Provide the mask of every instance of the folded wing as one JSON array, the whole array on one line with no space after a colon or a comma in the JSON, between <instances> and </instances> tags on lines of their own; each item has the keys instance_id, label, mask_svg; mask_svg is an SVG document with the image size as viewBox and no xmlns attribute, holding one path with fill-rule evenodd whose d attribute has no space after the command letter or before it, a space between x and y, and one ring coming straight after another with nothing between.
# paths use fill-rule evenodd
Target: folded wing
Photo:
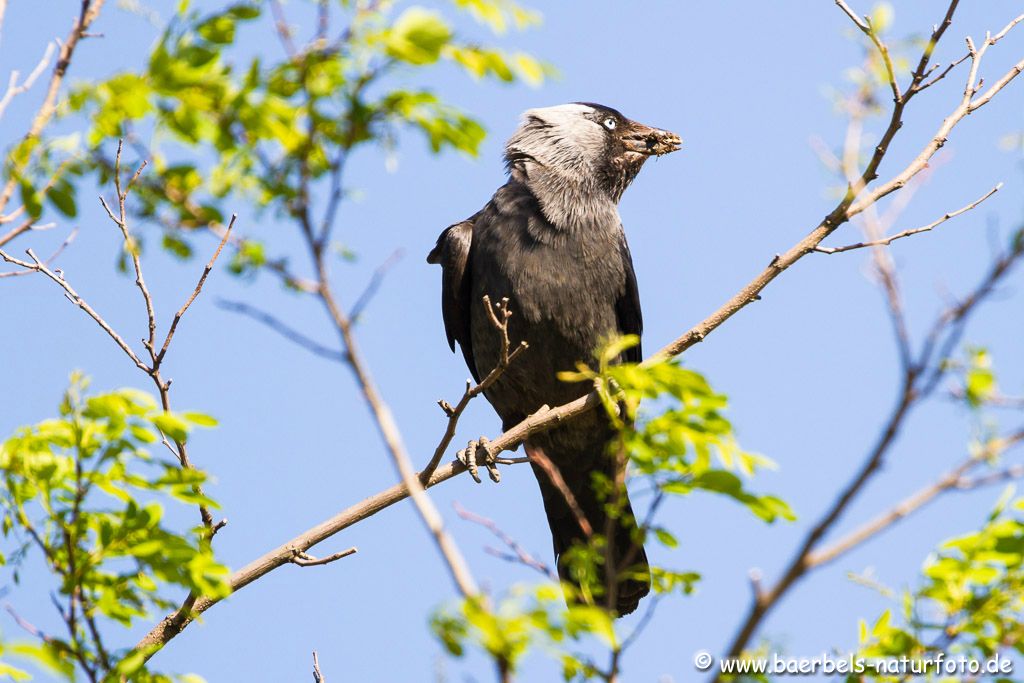
<instances>
[{"instance_id":1,"label":"folded wing","mask_svg":"<svg viewBox=\"0 0 1024 683\"><path fill-rule=\"evenodd\" d=\"M434 248L427 257L428 263L441 265L443 270L442 281L442 314L449 345L454 352L456 341L475 380L481 381L473 357L470 329L470 309L471 271L469 267L473 228L479 213L466 220L450 226L441 233Z\"/></svg>"}]
</instances>

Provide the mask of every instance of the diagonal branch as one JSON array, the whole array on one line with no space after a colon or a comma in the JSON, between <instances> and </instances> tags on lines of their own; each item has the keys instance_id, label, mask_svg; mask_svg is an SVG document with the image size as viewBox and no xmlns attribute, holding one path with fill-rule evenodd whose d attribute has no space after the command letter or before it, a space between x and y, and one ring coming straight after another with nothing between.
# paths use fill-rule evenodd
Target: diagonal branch
<instances>
[{"instance_id":1,"label":"diagonal branch","mask_svg":"<svg viewBox=\"0 0 1024 683\"><path fill-rule=\"evenodd\" d=\"M57 109L57 98L77 45L97 17L105 0L81 0L80 12L70 32L63 42L42 103L31 122L22 144L29 143L38 140L44 128L49 124ZM14 164L10 170L8 179L0 192L0 217L13 195L26 162Z\"/></svg>"},{"instance_id":2,"label":"diagonal branch","mask_svg":"<svg viewBox=\"0 0 1024 683\"><path fill-rule=\"evenodd\" d=\"M806 563L810 570L829 563L894 525L938 498L941 494L951 491L972 489L1009 478L1019 478L1022 473L1015 467L970 479L965 476L985 462L1000 455L1015 445L1024 441L1024 428L1004 437L989 441L978 453L970 456L929 485L912 494L889 509L828 546L809 554Z\"/></svg>"},{"instance_id":3,"label":"diagonal branch","mask_svg":"<svg viewBox=\"0 0 1024 683\"><path fill-rule=\"evenodd\" d=\"M335 362L344 362L346 358L344 353L320 343L293 328L276 317L260 309L243 302L226 300L217 300L217 306L225 310L246 316L266 326L299 346L316 355Z\"/></svg>"},{"instance_id":4,"label":"diagonal branch","mask_svg":"<svg viewBox=\"0 0 1024 683\"><path fill-rule=\"evenodd\" d=\"M125 341L106 321L102 316L93 309L63 277L52 270L34 254L31 248L26 251L32 262L23 261L15 258L0 249L0 258L7 262L27 270L41 273L53 281L65 291L66 298L81 309L101 327L128 356L137 367L148 374L149 368Z\"/></svg>"},{"instance_id":5,"label":"diagonal branch","mask_svg":"<svg viewBox=\"0 0 1024 683\"><path fill-rule=\"evenodd\" d=\"M237 218L237 213L232 215L219 244L202 272L195 288L190 296L183 305L176 313L169 328L161 348L154 358L154 369L159 368L167 352L178 325L184 315L199 295L213 267L230 236Z\"/></svg>"},{"instance_id":6,"label":"diagonal branch","mask_svg":"<svg viewBox=\"0 0 1024 683\"><path fill-rule=\"evenodd\" d=\"M77 236L78 232L78 228L74 228L68 235L58 248L44 261L45 265L50 266L60 255L74 240ZM30 274L35 271L23 269L21 270L0 273L0 278L23 276Z\"/></svg>"}]
</instances>

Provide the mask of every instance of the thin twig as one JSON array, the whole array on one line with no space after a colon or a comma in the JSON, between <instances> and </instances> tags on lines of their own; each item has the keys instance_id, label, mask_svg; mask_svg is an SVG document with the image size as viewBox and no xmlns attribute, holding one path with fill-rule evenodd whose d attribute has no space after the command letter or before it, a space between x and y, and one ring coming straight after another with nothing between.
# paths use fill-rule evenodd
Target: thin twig
<instances>
[{"instance_id":1,"label":"thin twig","mask_svg":"<svg viewBox=\"0 0 1024 683\"><path fill-rule=\"evenodd\" d=\"M24 81L19 85L17 81L20 74L18 71L12 71L10 75L7 89L0 101L0 119L2 119L6 109L14 98L28 91L47 68L56 48L56 43L50 42L47 46L43 56Z\"/></svg>"},{"instance_id":2,"label":"thin twig","mask_svg":"<svg viewBox=\"0 0 1024 683\"><path fill-rule=\"evenodd\" d=\"M319 566L325 565L349 556L358 552L358 548L353 546L345 550L321 558L317 558L303 551L296 551L294 556L291 560L292 563L302 567Z\"/></svg>"},{"instance_id":3,"label":"thin twig","mask_svg":"<svg viewBox=\"0 0 1024 683\"><path fill-rule=\"evenodd\" d=\"M190 296L175 315L159 352L154 358L154 367L158 368L163 360L180 321L186 312L199 295L212 269L231 233L237 218L237 214L232 214L228 225L218 246L203 270L195 288Z\"/></svg>"},{"instance_id":4,"label":"thin twig","mask_svg":"<svg viewBox=\"0 0 1024 683\"><path fill-rule=\"evenodd\" d=\"M78 228L74 228L60 245L48 258L42 262L49 267L74 240L79 232ZM21 276L31 274L34 270L21 269L21 270L0 273L0 278L13 277Z\"/></svg>"},{"instance_id":5,"label":"thin twig","mask_svg":"<svg viewBox=\"0 0 1024 683\"><path fill-rule=\"evenodd\" d=\"M64 278L53 271L42 261L29 248L26 252L33 262L28 262L17 259L0 250L0 257L7 262L28 270L39 272L45 275L62 288L68 300L80 308L100 326L129 357L137 367L148 374L149 368L136 354L124 340L78 293Z\"/></svg>"},{"instance_id":6,"label":"thin twig","mask_svg":"<svg viewBox=\"0 0 1024 683\"><path fill-rule=\"evenodd\" d=\"M127 220L126 201L132 183L122 190L121 175L121 157L123 145L123 140L119 140L115 160L114 184L117 196L118 210L116 217L103 197L99 197L100 201L108 216L118 227L123 237L123 247L128 253L131 259L136 277L135 283L142 296L146 310L148 325L148 336L143 343L156 367L154 345L154 338L156 327L156 318L152 298L144 278L140 258L140 251L137 242L129 231ZM146 166L146 161L143 161L133 177L133 182Z\"/></svg>"},{"instance_id":7,"label":"thin twig","mask_svg":"<svg viewBox=\"0 0 1024 683\"><path fill-rule=\"evenodd\" d=\"M978 199L954 211L946 213L938 219L924 226L912 229L905 230L899 233L880 239L864 242L860 242L838 247L826 247L816 246L813 251L826 254L834 254L862 248L878 246L886 246L897 240L921 233L930 231L945 222L975 208L1002 188L1003 183L1001 182Z\"/></svg>"},{"instance_id":8,"label":"thin twig","mask_svg":"<svg viewBox=\"0 0 1024 683\"><path fill-rule=\"evenodd\" d=\"M312 652L313 660L313 673L314 683L326 683L326 680L321 671L319 665L317 650Z\"/></svg>"},{"instance_id":9,"label":"thin twig","mask_svg":"<svg viewBox=\"0 0 1024 683\"><path fill-rule=\"evenodd\" d=\"M589 538L593 535L594 531L572 491L567 485L558 468L541 448L533 448L527 447L527 453L532 464L539 466L562 496L585 536Z\"/></svg>"},{"instance_id":10,"label":"thin twig","mask_svg":"<svg viewBox=\"0 0 1024 683\"><path fill-rule=\"evenodd\" d=\"M468 381L462 396L454 408L446 401L442 400L438 402L448 417L445 431L435 450L431 459L420 475L421 482L429 479L446 452L456 432L458 422L471 401L495 383L515 359L528 348L528 344L524 339L512 351L508 330L509 320L512 314L506 297L494 305L488 295L483 295L484 307L488 314L488 318L498 334L500 339L499 360L486 377L475 385Z\"/></svg>"},{"instance_id":11,"label":"thin twig","mask_svg":"<svg viewBox=\"0 0 1024 683\"><path fill-rule=\"evenodd\" d=\"M292 342L314 354L335 362L346 362L346 357L343 352L329 347L318 342L291 327L274 316L245 302L219 299L216 303L218 307L228 311L241 314L263 324Z\"/></svg>"},{"instance_id":12,"label":"thin twig","mask_svg":"<svg viewBox=\"0 0 1024 683\"><path fill-rule=\"evenodd\" d=\"M397 249L379 266L376 268L363 292L358 296L350 311L349 318L353 321L358 321L363 312L375 295L387 274L401 259L404 255L403 249Z\"/></svg>"},{"instance_id":13,"label":"thin twig","mask_svg":"<svg viewBox=\"0 0 1024 683\"><path fill-rule=\"evenodd\" d=\"M495 556L522 564L541 573L552 581L557 581L558 577L547 565L537 559L523 548L519 543L500 528L495 521L467 510L456 502L454 506L457 515L464 520L480 525L487 529L512 551L513 555L502 554L489 548L485 549Z\"/></svg>"}]
</instances>

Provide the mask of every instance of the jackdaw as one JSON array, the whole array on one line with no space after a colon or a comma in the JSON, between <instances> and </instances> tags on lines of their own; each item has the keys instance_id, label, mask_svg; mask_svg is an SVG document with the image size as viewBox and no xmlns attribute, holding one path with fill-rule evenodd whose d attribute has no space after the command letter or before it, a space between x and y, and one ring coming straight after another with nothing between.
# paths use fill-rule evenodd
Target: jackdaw
<instances>
[{"instance_id":1,"label":"jackdaw","mask_svg":"<svg viewBox=\"0 0 1024 683\"><path fill-rule=\"evenodd\" d=\"M543 406L566 404L587 392L585 384L559 381L558 373L576 368L579 361L592 363L596 349L615 334L642 334L642 317L635 273L616 204L648 158L678 150L682 142L676 134L634 122L611 108L588 102L528 110L505 148L508 181L477 214L444 230L426 261L442 266L442 312L448 340L453 352L457 341L471 373L478 381L500 362L501 341L484 307L484 294L496 301L506 297L512 314L508 329L513 344L525 339L529 346L484 394L509 429ZM538 451L554 464L595 534L604 534L608 517L604 497L593 488L593 473L600 472L614 482L615 461L608 448L616 433L600 410L528 438L524 444L540 486L561 580L580 586L562 559L571 546L588 540L567 500L536 461ZM650 589L649 567L629 501L626 497L614 525L615 608L619 615L631 613ZM493 460L484 443L472 442L459 456L472 461L478 452ZM642 355L639 345L622 353L623 362L640 362ZM605 586L605 568L599 567L598 585Z\"/></svg>"}]
</instances>

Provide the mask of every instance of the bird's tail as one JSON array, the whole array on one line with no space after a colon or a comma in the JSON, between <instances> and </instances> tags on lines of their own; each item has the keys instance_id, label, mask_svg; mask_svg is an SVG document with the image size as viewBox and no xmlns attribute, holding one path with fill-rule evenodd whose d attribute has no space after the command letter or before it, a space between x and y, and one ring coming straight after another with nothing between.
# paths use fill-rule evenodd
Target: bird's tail
<instances>
[{"instance_id":1,"label":"bird's tail","mask_svg":"<svg viewBox=\"0 0 1024 683\"><path fill-rule=\"evenodd\" d=\"M618 616L624 616L635 611L641 599L650 592L650 571L639 528L625 490L620 491L616 504L611 505L595 491L589 469L574 477L572 468L565 468L565 475L560 474L578 509L573 510L560 487L553 482L546 468L539 465L534 453L539 449L527 446L540 485L553 542L559 576L562 581L573 586L575 595L567 595L568 599L579 601L581 595L593 596L594 603L603 606L612 603ZM599 548L596 563L574 562L567 555L574 546ZM595 536L608 539L613 544L610 567L607 561L604 545L597 547L593 542ZM609 521L608 506L619 512ZM608 582L609 571L614 572L615 582ZM580 521L581 516L585 519L589 534ZM541 458L551 462L542 452ZM607 595L613 590L614 596Z\"/></svg>"}]
</instances>

